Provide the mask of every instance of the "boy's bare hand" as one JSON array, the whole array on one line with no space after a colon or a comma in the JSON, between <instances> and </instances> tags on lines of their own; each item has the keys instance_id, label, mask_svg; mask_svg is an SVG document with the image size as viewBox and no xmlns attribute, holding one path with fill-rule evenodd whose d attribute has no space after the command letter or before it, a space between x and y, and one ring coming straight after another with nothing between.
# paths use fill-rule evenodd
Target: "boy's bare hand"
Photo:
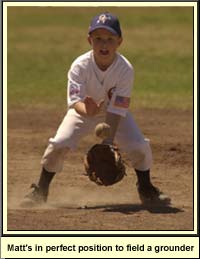
<instances>
[{"instance_id":1,"label":"boy's bare hand","mask_svg":"<svg viewBox=\"0 0 200 259\"><path fill-rule=\"evenodd\" d=\"M84 101L87 115L89 116L93 116L99 113L101 109L104 102L104 100L100 101L100 103L96 103L93 99L92 97L88 96L87 96Z\"/></svg>"}]
</instances>

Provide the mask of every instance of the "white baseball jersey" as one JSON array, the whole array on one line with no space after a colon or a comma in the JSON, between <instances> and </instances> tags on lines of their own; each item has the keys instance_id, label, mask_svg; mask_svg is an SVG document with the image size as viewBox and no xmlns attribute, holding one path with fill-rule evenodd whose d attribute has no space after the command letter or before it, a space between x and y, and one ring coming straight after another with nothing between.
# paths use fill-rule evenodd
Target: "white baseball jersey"
<instances>
[{"instance_id":1,"label":"white baseball jersey","mask_svg":"<svg viewBox=\"0 0 200 259\"><path fill-rule=\"evenodd\" d=\"M129 61L125 57L118 53L112 65L105 71L100 70L96 64L94 60L93 52L92 50L78 57L72 64L70 69L68 73L68 104L69 108L73 106L76 102L84 100L86 96L90 96L98 103L104 100L104 106L103 108L109 112L125 116L130 102L131 93L133 85L133 68Z\"/></svg>"},{"instance_id":2,"label":"white baseball jersey","mask_svg":"<svg viewBox=\"0 0 200 259\"><path fill-rule=\"evenodd\" d=\"M47 171L52 172L61 172L63 167L65 155L70 150L75 150L81 138L91 133L96 125L105 120L106 111L122 115L115 138L116 142L121 150L127 153L131 160L134 168L144 171L150 168L152 160L151 148L147 139L146 140L136 123L134 118L128 110L133 83L133 68L126 58L119 54L117 54L113 64L105 71L101 71L97 66L94 60L93 51L90 51L78 57L73 63L68 73L68 104L69 108L64 118L57 131L55 136L49 139L49 144L42 158L41 162ZM105 104L101 113L92 117L84 117L77 113L72 105L79 101L83 101L86 96L91 96L98 104L103 98Z\"/></svg>"}]
</instances>

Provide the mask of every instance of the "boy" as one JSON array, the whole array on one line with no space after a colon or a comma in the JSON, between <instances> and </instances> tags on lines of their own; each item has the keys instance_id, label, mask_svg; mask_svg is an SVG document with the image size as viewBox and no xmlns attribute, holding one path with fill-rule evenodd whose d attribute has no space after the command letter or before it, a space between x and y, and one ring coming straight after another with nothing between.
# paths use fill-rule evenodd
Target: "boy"
<instances>
[{"instance_id":1,"label":"boy","mask_svg":"<svg viewBox=\"0 0 200 259\"><path fill-rule=\"evenodd\" d=\"M41 204L46 202L48 197L49 186L55 174L62 171L64 159L65 155L72 149L76 148L79 140L84 136L92 131L99 122L104 121L111 126L110 136L103 140L104 143L109 144L113 143L114 139L121 150L127 153L130 159L137 176L137 188L142 203L149 205L155 204L164 205L170 204L170 198L159 191L159 189L153 186L150 180L150 169L152 161L152 155L149 143L143 136L132 115L128 110L133 83L133 67L126 58L117 52L118 47L120 46L123 40L119 21L117 17L110 13L106 12L96 16L92 20L89 28L88 37L88 41L91 46L92 50L78 57L72 64L68 74L68 111L57 131L55 137L49 139L49 144L41 160L42 170L38 184L32 184L33 192L25 196L25 201L33 205Z\"/></svg>"}]
</instances>

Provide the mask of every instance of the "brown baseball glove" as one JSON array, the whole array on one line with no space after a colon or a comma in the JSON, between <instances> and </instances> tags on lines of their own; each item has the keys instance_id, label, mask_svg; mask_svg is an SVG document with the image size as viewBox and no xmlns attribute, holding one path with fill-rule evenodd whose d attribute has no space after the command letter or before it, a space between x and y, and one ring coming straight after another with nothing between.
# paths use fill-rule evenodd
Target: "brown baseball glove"
<instances>
[{"instance_id":1,"label":"brown baseball glove","mask_svg":"<svg viewBox=\"0 0 200 259\"><path fill-rule=\"evenodd\" d=\"M126 176L125 167L121 155L117 147L113 145L101 144L96 144L90 148L86 155L84 159L84 164L86 172L86 174L89 178L90 180L95 182L96 184L101 185L107 186L112 185L122 180L124 176L125 174Z\"/></svg>"}]
</instances>

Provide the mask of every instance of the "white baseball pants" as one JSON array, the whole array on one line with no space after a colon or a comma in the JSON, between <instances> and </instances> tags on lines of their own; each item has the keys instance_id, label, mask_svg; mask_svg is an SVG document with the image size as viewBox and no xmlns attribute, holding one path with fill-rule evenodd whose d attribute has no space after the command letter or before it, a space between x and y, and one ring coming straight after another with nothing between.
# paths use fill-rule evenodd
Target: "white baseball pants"
<instances>
[{"instance_id":1,"label":"white baseball pants","mask_svg":"<svg viewBox=\"0 0 200 259\"><path fill-rule=\"evenodd\" d=\"M99 115L94 117L88 118L83 117L77 113L74 109L69 109L58 129L56 134L54 137L49 139L49 144L47 147L41 160L41 163L46 170L50 172L61 172L63 168L63 164L67 153L70 149L75 150L81 138L93 132L96 125L100 122L105 122L105 115ZM143 135L137 125L131 113L128 111L126 117L122 117L115 137L115 141L121 151L126 152L128 156L132 163L133 168L143 171L147 170L151 167L152 161L152 154L151 149L149 144L149 140L145 139Z\"/></svg>"}]
</instances>

